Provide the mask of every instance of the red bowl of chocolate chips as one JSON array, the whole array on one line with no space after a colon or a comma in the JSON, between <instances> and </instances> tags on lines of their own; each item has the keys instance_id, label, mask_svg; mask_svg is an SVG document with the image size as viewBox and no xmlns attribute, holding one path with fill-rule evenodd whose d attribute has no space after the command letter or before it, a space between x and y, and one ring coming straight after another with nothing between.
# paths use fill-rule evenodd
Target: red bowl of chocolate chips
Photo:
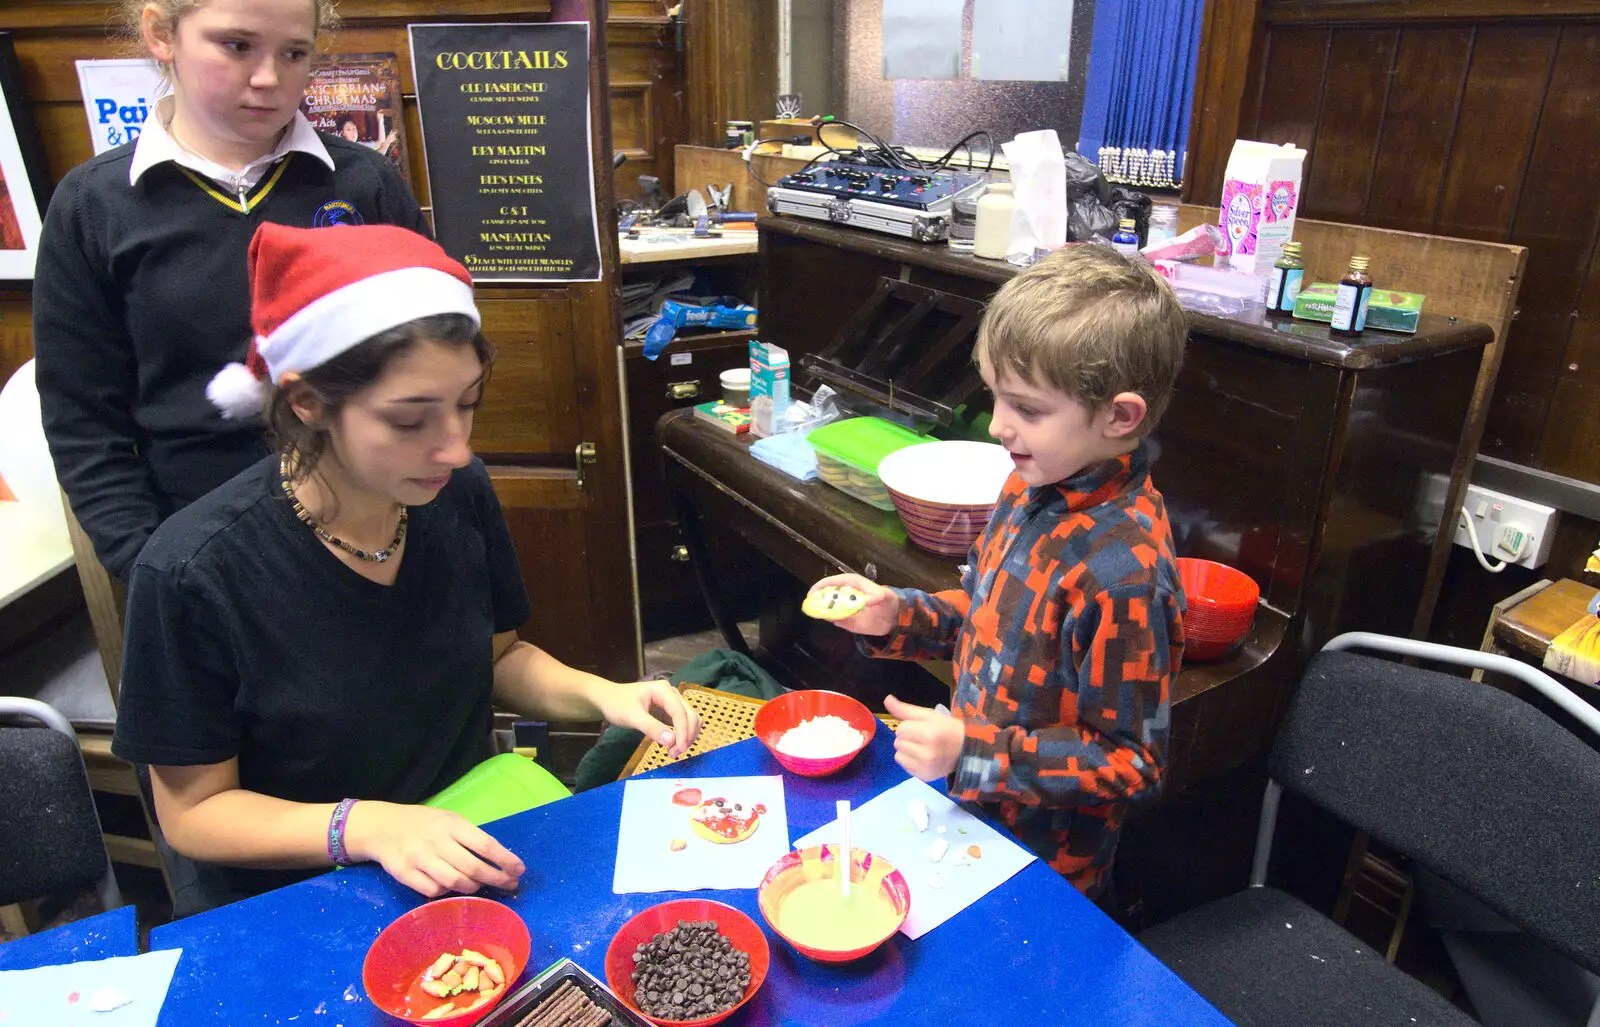
<instances>
[{"instance_id":1,"label":"red bowl of chocolate chips","mask_svg":"<svg viewBox=\"0 0 1600 1027\"><path fill-rule=\"evenodd\" d=\"M606 953L607 986L625 1005L656 1023L673 1027L704 1027L726 1019L760 989L770 966L770 951L763 931L748 915L726 904L701 899L681 899L661 903L634 915L614 936Z\"/></svg>"}]
</instances>

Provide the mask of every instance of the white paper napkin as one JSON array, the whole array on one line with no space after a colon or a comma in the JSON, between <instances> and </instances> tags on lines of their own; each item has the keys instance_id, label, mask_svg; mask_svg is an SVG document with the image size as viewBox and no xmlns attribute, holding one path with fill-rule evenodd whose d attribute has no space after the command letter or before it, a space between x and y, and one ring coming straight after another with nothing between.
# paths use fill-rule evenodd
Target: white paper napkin
<instances>
[{"instance_id":1,"label":"white paper napkin","mask_svg":"<svg viewBox=\"0 0 1600 1027\"><path fill-rule=\"evenodd\" d=\"M155 1027L182 950L174 948L140 955L0 972L0 1023L6 1027L37 1024L63 1027Z\"/></svg>"},{"instance_id":2,"label":"white paper napkin","mask_svg":"<svg viewBox=\"0 0 1600 1027\"><path fill-rule=\"evenodd\" d=\"M789 850L782 776L630 780L625 783L613 884L614 893L757 888L767 869ZM672 798L681 788L699 788L704 799L719 797L749 808L757 803L767 807L755 832L742 841L728 844L713 843L696 833L690 825L690 807L673 804ZM671 848L675 839L686 843L679 852Z\"/></svg>"}]
</instances>

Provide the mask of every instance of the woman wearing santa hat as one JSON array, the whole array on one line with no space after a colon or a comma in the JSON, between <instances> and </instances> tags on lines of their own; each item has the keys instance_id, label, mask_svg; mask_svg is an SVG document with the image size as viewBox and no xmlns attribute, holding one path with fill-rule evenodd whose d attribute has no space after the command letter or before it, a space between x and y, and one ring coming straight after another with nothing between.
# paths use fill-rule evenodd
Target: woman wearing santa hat
<instances>
[{"instance_id":1,"label":"woman wearing santa hat","mask_svg":"<svg viewBox=\"0 0 1600 1027\"><path fill-rule=\"evenodd\" d=\"M613 683L572 668L514 635L531 611L508 531L485 469L468 446L474 410L482 398L491 361L466 270L421 236L387 225L300 230L269 224L259 227L249 249L254 342L247 362L220 373L208 391L215 403L237 416L265 404L281 450L177 513L159 527L132 568L120 708L113 752L149 767L156 817L171 847L200 864L200 879L178 902L182 914L278 886L328 866L371 860L423 895L514 885L525 864L486 833L455 814L417 805L490 755L491 702L540 720L603 720L648 732L676 755L698 734L699 718L665 682Z\"/></svg>"}]
</instances>

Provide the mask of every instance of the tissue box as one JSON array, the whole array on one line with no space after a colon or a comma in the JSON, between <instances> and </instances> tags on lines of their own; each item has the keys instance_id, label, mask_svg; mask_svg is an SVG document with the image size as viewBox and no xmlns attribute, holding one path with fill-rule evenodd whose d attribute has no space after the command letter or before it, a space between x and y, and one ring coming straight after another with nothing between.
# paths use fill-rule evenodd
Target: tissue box
<instances>
[{"instance_id":1,"label":"tissue box","mask_svg":"<svg viewBox=\"0 0 1600 1027\"><path fill-rule=\"evenodd\" d=\"M1425 296L1383 289L1371 289L1365 328L1408 333L1416 333ZM1331 323L1333 309L1337 295L1337 285L1328 283L1314 283L1303 289L1296 301L1294 316L1299 319Z\"/></svg>"},{"instance_id":2,"label":"tissue box","mask_svg":"<svg viewBox=\"0 0 1600 1027\"><path fill-rule=\"evenodd\" d=\"M1283 146L1236 139L1227 167L1220 205L1219 225L1224 236L1215 264L1269 278L1274 263L1282 256L1283 244L1291 239L1300 193L1301 175L1306 151L1287 143Z\"/></svg>"},{"instance_id":3,"label":"tissue box","mask_svg":"<svg viewBox=\"0 0 1600 1027\"><path fill-rule=\"evenodd\" d=\"M787 430L790 401L790 363L787 351L774 345L753 341L749 345L751 379L749 395L753 420L752 431L757 437L766 437Z\"/></svg>"}]
</instances>

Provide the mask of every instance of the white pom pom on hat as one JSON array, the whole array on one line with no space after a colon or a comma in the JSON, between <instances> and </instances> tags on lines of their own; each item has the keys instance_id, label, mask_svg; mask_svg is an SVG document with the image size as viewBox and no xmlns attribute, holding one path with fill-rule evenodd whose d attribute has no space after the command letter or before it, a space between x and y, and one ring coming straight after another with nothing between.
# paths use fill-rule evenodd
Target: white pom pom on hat
<instances>
[{"instance_id":1,"label":"white pom pom on hat","mask_svg":"<svg viewBox=\"0 0 1600 1027\"><path fill-rule=\"evenodd\" d=\"M254 334L244 363L229 363L207 384L206 395L226 418L237 419L259 414L271 384L281 381L283 374L313 369L380 333L422 317L453 313L464 314L480 325L469 273L431 240L407 229L383 224L302 229L267 223L257 229L249 249L249 277L252 295L251 316Z\"/></svg>"},{"instance_id":2,"label":"white pom pom on hat","mask_svg":"<svg viewBox=\"0 0 1600 1027\"><path fill-rule=\"evenodd\" d=\"M233 362L224 366L208 384L206 388L207 397L226 419L244 419L259 413L264 405L268 389L265 377L256 377L244 363Z\"/></svg>"}]
</instances>

